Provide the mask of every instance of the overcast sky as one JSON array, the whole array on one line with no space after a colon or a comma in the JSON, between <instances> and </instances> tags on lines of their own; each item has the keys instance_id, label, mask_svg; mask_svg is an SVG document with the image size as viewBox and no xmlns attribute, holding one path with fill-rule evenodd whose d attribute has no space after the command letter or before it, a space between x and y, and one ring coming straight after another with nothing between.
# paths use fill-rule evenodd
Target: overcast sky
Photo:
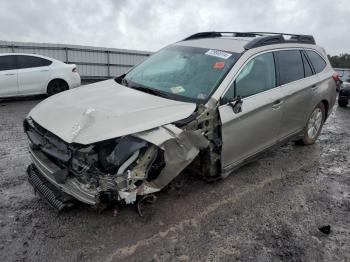
<instances>
[{"instance_id":1,"label":"overcast sky","mask_svg":"<svg viewBox=\"0 0 350 262\"><path fill-rule=\"evenodd\" d=\"M318 0L314 1L298 0L290 0L286 1L278 0L183 0L135 0L131 1L113 0L98 1L80 0L0 0L0 40L75 44L96 46L155 51L166 45L179 40L191 34L201 31L269 31L296 33L313 34L318 44L322 46L331 54L350 53L350 0Z\"/></svg>"}]
</instances>

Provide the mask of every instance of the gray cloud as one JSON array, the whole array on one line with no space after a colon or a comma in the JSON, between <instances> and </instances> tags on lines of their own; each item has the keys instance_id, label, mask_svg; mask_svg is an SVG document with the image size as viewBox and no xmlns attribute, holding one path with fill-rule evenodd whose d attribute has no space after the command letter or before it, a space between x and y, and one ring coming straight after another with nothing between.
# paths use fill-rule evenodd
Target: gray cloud
<instances>
[{"instance_id":1,"label":"gray cloud","mask_svg":"<svg viewBox=\"0 0 350 262\"><path fill-rule=\"evenodd\" d=\"M299 0L289 1L273 0L249 0L243 1L225 0L207 1L201 0L181 1L149 0L127 1L118 0L94 1L82 0L78 1L70 0L49 0L41 1L29 0L25 1L17 0L0 0L0 40L78 44L155 51L163 46L179 40L190 34L200 31L216 30L231 31L269 31L314 34L317 42L333 55L350 51L350 38L347 34L350 30L350 6L347 0L330 1L326 0L311 1Z\"/></svg>"}]
</instances>

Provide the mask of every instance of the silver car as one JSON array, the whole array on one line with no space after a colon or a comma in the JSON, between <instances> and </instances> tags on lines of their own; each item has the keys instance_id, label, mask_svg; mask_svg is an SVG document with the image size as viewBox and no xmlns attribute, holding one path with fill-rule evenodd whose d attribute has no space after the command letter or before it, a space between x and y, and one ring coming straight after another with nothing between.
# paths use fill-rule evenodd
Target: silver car
<instances>
[{"instance_id":1,"label":"silver car","mask_svg":"<svg viewBox=\"0 0 350 262\"><path fill-rule=\"evenodd\" d=\"M24 129L30 141L30 153L33 163L28 168L29 182L51 205L60 210L71 205L73 198L91 205L118 203L136 204L141 215L143 202L153 200L153 194L161 190L183 171L195 173L209 180L223 178L260 153L278 144L291 140L307 145L315 142L336 100L336 85L333 71L323 48L316 45L313 36L269 33L204 32L196 34L164 48L139 65L120 77L67 91L44 100L30 112L24 122Z\"/></svg>"}]
</instances>

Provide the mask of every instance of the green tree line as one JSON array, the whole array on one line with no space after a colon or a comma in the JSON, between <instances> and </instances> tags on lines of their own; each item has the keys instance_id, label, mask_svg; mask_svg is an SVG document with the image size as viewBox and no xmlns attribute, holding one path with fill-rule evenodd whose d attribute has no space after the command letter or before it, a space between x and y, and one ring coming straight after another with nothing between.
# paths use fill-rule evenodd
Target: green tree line
<instances>
[{"instance_id":1,"label":"green tree line","mask_svg":"<svg viewBox=\"0 0 350 262\"><path fill-rule=\"evenodd\" d=\"M346 54L335 55L337 56L332 56L328 55L328 57L331 63L332 67L337 68L350 68L350 54L344 53Z\"/></svg>"}]
</instances>

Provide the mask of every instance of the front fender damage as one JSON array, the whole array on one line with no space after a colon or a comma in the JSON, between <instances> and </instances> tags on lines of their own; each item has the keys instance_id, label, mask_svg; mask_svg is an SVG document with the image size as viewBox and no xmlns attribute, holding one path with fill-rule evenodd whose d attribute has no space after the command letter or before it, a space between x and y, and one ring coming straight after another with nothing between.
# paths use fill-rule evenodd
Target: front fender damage
<instances>
[{"instance_id":1,"label":"front fender damage","mask_svg":"<svg viewBox=\"0 0 350 262\"><path fill-rule=\"evenodd\" d=\"M182 172L197 173L206 178L213 179L217 178L221 170L220 159L221 145L219 116L215 106L209 107L199 106L196 112L190 118L137 133L88 145L69 144L61 143L57 147L57 141L62 141L57 137L28 118L25 122L25 130L29 138L34 166L48 181L60 190L85 203L98 207L102 207L108 205L137 203L140 210L139 201L152 199L153 193L160 191ZM65 177L59 177L57 170L65 170ZM41 190L46 192L46 187ZM65 152L70 152L67 156Z\"/></svg>"},{"instance_id":2,"label":"front fender damage","mask_svg":"<svg viewBox=\"0 0 350 262\"><path fill-rule=\"evenodd\" d=\"M164 152L165 166L157 178L150 182L146 182L144 186L148 189L147 191L157 192L167 185L189 165L198 155L201 149L206 149L209 145L209 141L198 131L185 131L171 124L134 135L139 138L147 141L161 148Z\"/></svg>"}]
</instances>

